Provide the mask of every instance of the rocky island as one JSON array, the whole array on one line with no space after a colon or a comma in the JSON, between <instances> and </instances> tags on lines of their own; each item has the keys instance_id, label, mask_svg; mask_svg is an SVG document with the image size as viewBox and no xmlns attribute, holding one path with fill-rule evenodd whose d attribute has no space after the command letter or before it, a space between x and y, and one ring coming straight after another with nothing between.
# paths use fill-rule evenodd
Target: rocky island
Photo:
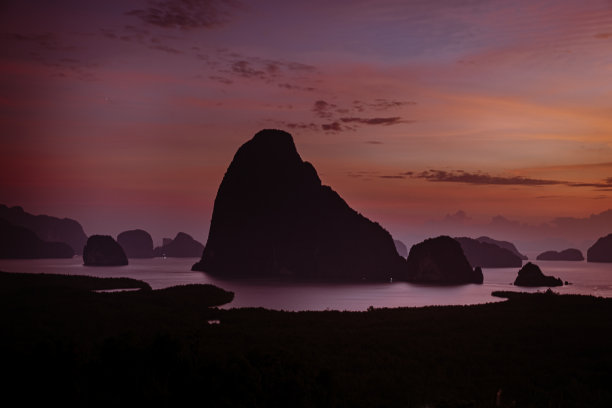
<instances>
[{"instance_id":1,"label":"rocky island","mask_svg":"<svg viewBox=\"0 0 612 408\"><path fill-rule=\"evenodd\" d=\"M160 247L156 247L154 252L156 257L177 257L182 258L195 257L193 258L201 257L204 249L204 246L198 241L192 238L190 235L183 232L179 232L174 239L164 239L164 244Z\"/></svg>"},{"instance_id":2,"label":"rocky island","mask_svg":"<svg viewBox=\"0 0 612 408\"><path fill-rule=\"evenodd\" d=\"M418 283L441 284L448 284L483 283L483 276L480 268L473 269L467 259L458 241L447 236L440 236L440 237L428 239L411 247L407 260L407 267L404 279L410 282Z\"/></svg>"},{"instance_id":3,"label":"rocky island","mask_svg":"<svg viewBox=\"0 0 612 408\"><path fill-rule=\"evenodd\" d=\"M139 229L124 231L117 236L117 241L124 251L128 258L153 258L153 241L151 235L146 231Z\"/></svg>"},{"instance_id":4,"label":"rocky island","mask_svg":"<svg viewBox=\"0 0 612 408\"><path fill-rule=\"evenodd\" d=\"M508 249L500 247L495 244L487 242L482 242L478 240L466 237L454 238L460 243L464 253L472 267L480 266L486 268L522 267L522 259L517 255Z\"/></svg>"},{"instance_id":5,"label":"rocky island","mask_svg":"<svg viewBox=\"0 0 612 408\"><path fill-rule=\"evenodd\" d=\"M588 249L587 254L587 262L606 262L604 263L612 262L612 234L608 235L598 239L595 244Z\"/></svg>"},{"instance_id":6,"label":"rocky island","mask_svg":"<svg viewBox=\"0 0 612 408\"><path fill-rule=\"evenodd\" d=\"M128 260L123 249L111 236L99 235L94 235L89 237L83 251L83 255L84 265L89 266L119 266L128 264Z\"/></svg>"},{"instance_id":7,"label":"rocky island","mask_svg":"<svg viewBox=\"0 0 612 408\"><path fill-rule=\"evenodd\" d=\"M284 276L303 279L388 280L403 273L405 261L397 252L392 237L384 228L355 211L330 187L322 184L314 167L308 162L302 160L296 149L292 136L288 132L267 129L261 131L239 148L224 176L216 196L208 238L201 260L192 269L220 276Z\"/></svg>"},{"instance_id":8,"label":"rocky island","mask_svg":"<svg viewBox=\"0 0 612 408\"><path fill-rule=\"evenodd\" d=\"M544 275L538 266L530 262L529 262L519 270L518 275L514 283L515 286L531 287L548 286L550 287L555 286L562 286L563 282L560 278Z\"/></svg>"},{"instance_id":9,"label":"rocky island","mask_svg":"<svg viewBox=\"0 0 612 408\"><path fill-rule=\"evenodd\" d=\"M573 248L571 248L561 251L556 251L552 250L543 252L536 257L537 260L567 261L583 261L584 257L581 251Z\"/></svg>"},{"instance_id":10,"label":"rocky island","mask_svg":"<svg viewBox=\"0 0 612 408\"><path fill-rule=\"evenodd\" d=\"M61 242L49 242L41 240L33 231L21 226L15 226L3 219L0 219L0 258L30 259L51 258L72 258L74 255L74 251L68 244Z\"/></svg>"}]
</instances>

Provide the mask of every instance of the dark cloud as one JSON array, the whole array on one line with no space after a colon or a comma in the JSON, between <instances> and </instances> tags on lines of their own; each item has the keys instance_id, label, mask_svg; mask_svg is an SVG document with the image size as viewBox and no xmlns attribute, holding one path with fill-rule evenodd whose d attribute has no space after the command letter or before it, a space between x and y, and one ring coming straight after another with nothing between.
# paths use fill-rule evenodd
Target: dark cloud
<instances>
[{"instance_id":1,"label":"dark cloud","mask_svg":"<svg viewBox=\"0 0 612 408\"><path fill-rule=\"evenodd\" d=\"M480 172L472 173L466 172L462 170L451 171L435 170L428 170L413 175L412 177L424 179L433 182L450 182L480 185L505 185L528 186L561 185L572 187L590 187L594 188L598 191L608 191L607 189L612 188L612 178L608 178L601 182L573 182L558 180L553 180L537 179L518 176L509 177L495 176Z\"/></svg>"},{"instance_id":2,"label":"dark cloud","mask_svg":"<svg viewBox=\"0 0 612 408\"><path fill-rule=\"evenodd\" d=\"M185 30L198 29L202 28L207 29L217 27L227 23L230 19L231 10L238 4L232 1L206 0L172 0L156 1L150 0L147 8L128 11L127 15L137 17L145 23L154 26L170 29L174 28Z\"/></svg>"},{"instance_id":3,"label":"dark cloud","mask_svg":"<svg viewBox=\"0 0 612 408\"><path fill-rule=\"evenodd\" d=\"M400 117L372 118L347 117L344 117L339 119L344 123L354 123L370 125L383 125L387 126L402 123L401 119Z\"/></svg>"},{"instance_id":4,"label":"dark cloud","mask_svg":"<svg viewBox=\"0 0 612 408\"><path fill-rule=\"evenodd\" d=\"M390 99L378 98L370 102L366 102L358 100L352 101L352 109L358 112L363 112L367 110L371 110L384 111L391 109L398 108L409 105L416 105L416 102L410 101L403 101Z\"/></svg>"},{"instance_id":5,"label":"dark cloud","mask_svg":"<svg viewBox=\"0 0 612 408\"><path fill-rule=\"evenodd\" d=\"M161 45L153 45L148 47L155 50L163 51L167 53L176 55L178 54L182 54L182 51L178 50L178 49L163 45L159 44Z\"/></svg>"},{"instance_id":6,"label":"dark cloud","mask_svg":"<svg viewBox=\"0 0 612 408\"><path fill-rule=\"evenodd\" d=\"M227 78L219 76L216 76L212 75L214 76L209 76L209 79L213 80L226 85L229 85L233 83L233 81Z\"/></svg>"},{"instance_id":7,"label":"dark cloud","mask_svg":"<svg viewBox=\"0 0 612 408\"><path fill-rule=\"evenodd\" d=\"M553 185L566 184L562 181L527 178L519 176L507 177L494 176L484 173L469 173L461 170L455 171L431 170L427 170L413 175L413 177L427 180L433 182L450 182L471 184L484 185L515 185L532 186Z\"/></svg>"},{"instance_id":8,"label":"dark cloud","mask_svg":"<svg viewBox=\"0 0 612 408\"><path fill-rule=\"evenodd\" d=\"M242 61L237 61L232 64L231 68L231 72L237 75L247 78L251 78L255 77L265 79L266 75L266 72L262 70L256 68L247 61L241 60Z\"/></svg>"},{"instance_id":9,"label":"dark cloud","mask_svg":"<svg viewBox=\"0 0 612 408\"><path fill-rule=\"evenodd\" d=\"M316 89L313 87L306 87L298 85L295 85L287 83L278 84L279 87L290 90L307 91L313 91Z\"/></svg>"},{"instance_id":10,"label":"dark cloud","mask_svg":"<svg viewBox=\"0 0 612 408\"><path fill-rule=\"evenodd\" d=\"M291 123L289 122L284 124L291 129L312 130L314 131L319 129L318 125L314 123L306 123L302 122L298 123Z\"/></svg>"},{"instance_id":11,"label":"dark cloud","mask_svg":"<svg viewBox=\"0 0 612 408\"><path fill-rule=\"evenodd\" d=\"M316 116L320 118L328 119L332 117L337 106L337 105L329 103L323 100L317 100L314 104L313 109L312 109ZM337 123L338 127L341 124Z\"/></svg>"},{"instance_id":12,"label":"dark cloud","mask_svg":"<svg viewBox=\"0 0 612 408\"><path fill-rule=\"evenodd\" d=\"M322 123L321 127L324 131L339 132L343 130L344 130L342 126L339 122L331 122L333 123L323 124Z\"/></svg>"}]
</instances>

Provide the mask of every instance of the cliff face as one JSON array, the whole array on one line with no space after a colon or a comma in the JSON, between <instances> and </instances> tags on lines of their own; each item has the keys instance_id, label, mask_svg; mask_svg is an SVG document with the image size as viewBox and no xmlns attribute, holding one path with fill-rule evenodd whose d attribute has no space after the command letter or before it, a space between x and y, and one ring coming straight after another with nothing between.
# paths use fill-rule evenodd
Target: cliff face
<instances>
[{"instance_id":1,"label":"cliff face","mask_svg":"<svg viewBox=\"0 0 612 408\"><path fill-rule=\"evenodd\" d=\"M279 276L284 275L302 278L328 278L386 280L401 273L404 262L397 252L390 234L378 224L369 220L350 208L342 198L330 187L322 185L314 167L300 158L290 134L277 130L263 130L239 148L220 185L215 201L209 236L200 262L196 263L192 269L223 276Z\"/></svg>"},{"instance_id":2,"label":"cliff face","mask_svg":"<svg viewBox=\"0 0 612 408\"><path fill-rule=\"evenodd\" d=\"M15 226L25 227L35 233L41 240L49 242L62 242L68 244L79 255L82 251L87 239L82 227L77 221L66 218L62 219L46 215L33 215L26 212L20 207L8 207L4 205L0 205L0 219L3 219Z\"/></svg>"},{"instance_id":3,"label":"cliff face","mask_svg":"<svg viewBox=\"0 0 612 408\"><path fill-rule=\"evenodd\" d=\"M459 243L455 240L447 236L440 236L440 237L428 239L411 247L407 260L407 267L405 276L405 280L416 283L447 284L483 283L483 276L480 268L472 269Z\"/></svg>"},{"instance_id":4,"label":"cliff face","mask_svg":"<svg viewBox=\"0 0 612 408\"><path fill-rule=\"evenodd\" d=\"M595 244L588 249L587 254L587 262L612 262L612 233L606 236L598 239Z\"/></svg>"}]
</instances>

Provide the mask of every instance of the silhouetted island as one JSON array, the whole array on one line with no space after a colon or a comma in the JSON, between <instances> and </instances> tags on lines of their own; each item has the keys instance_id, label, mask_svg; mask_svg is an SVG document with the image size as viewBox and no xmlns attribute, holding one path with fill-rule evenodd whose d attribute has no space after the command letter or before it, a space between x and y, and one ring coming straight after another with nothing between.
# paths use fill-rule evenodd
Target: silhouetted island
<instances>
[{"instance_id":1,"label":"silhouetted island","mask_svg":"<svg viewBox=\"0 0 612 408\"><path fill-rule=\"evenodd\" d=\"M485 243L493 244L505 249L509 250L523 260L528 260L528 257L520 252L518 250L514 244L510 242L493 239L489 237L485 236L480 237L475 240Z\"/></svg>"},{"instance_id":2,"label":"silhouetted island","mask_svg":"<svg viewBox=\"0 0 612 408\"><path fill-rule=\"evenodd\" d=\"M469 262L473 267L478 266L489 268L518 267L522 266L522 261L520 257L509 250L490 243L477 241L479 240L466 237L455 238L460 244Z\"/></svg>"},{"instance_id":3,"label":"silhouetted island","mask_svg":"<svg viewBox=\"0 0 612 408\"><path fill-rule=\"evenodd\" d=\"M32 259L45 258L72 258L74 255L74 251L68 244L61 242L46 242L39 238L33 231L21 226L15 226L3 219L0 219L0 258Z\"/></svg>"},{"instance_id":4,"label":"silhouetted island","mask_svg":"<svg viewBox=\"0 0 612 408\"><path fill-rule=\"evenodd\" d=\"M530 262L529 262L519 270L518 275L513 285L527 287L550 286L562 286L563 282L560 278L544 275L538 266Z\"/></svg>"},{"instance_id":5,"label":"silhouetted island","mask_svg":"<svg viewBox=\"0 0 612 408\"><path fill-rule=\"evenodd\" d=\"M128 258L153 258L153 239L149 233L140 229L135 229L122 232L117 237L117 242L123 249Z\"/></svg>"},{"instance_id":6,"label":"silhouetted island","mask_svg":"<svg viewBox=\"0 0 612 408\"><path fill-rule=\"evenodd\" d=\"M604 263L612 262L612 233L606 236L598 239L595 244L588 249L587 254L587 261L590 262L606 262Z\"/></svg>"},{"instance_id":7,"label":"silhouetted island","mask_svg":"<svg viewBox=\"0 0 612 408\"><path fill-rule=\"evenodd\" d=\"M179 232L174 239L170 239L164 238L162 247L156 247L154 252L156 257L180 257L184 258L187 257L201 257L205 246L198 241L194 239L189 235L183 232Z\"/></svg>"},{"instance_id":8,"label":"silhouetted island","mask_svg":"<svg viewBox=\"0 0 612 408\"><path fill-rule=\"evenodd\" d=\"M544 252L540 254L535 258L538 260L542 260L565 261L583 261L584 259L582 252L577 249L571 248L559 252L553 250Z\"/></svg>"},{"instance_id":9,"label":"silhouetted island","mask_svg":"<svg viewBox=\"0 0 612 408\"><path fill-rule=\"evenodd\" d=\"M403 242L398 240L394 240L394 244L399 255L403 257L403 258L407 258L408 254L408 250L406 246Z\"/></svg>"},{"instance_id":10,"label":"silhouetted island","mask_svg":"<svg viewBox=\"0 0 612 408\"><path fill-rule=\"evenodd\" d=\"M458 241L447 236L438 236L440 237L428 239L411 247L407 260L407 271L405 275L405 280L416 283L447 284L483 283L483 276L480 268L472 269Z\"/></svg>"},{"instance_id":11,"label":"silhouetted island","mask_svg":"<svg viewBox=\"0 0 612 408\"><path fill-rule=\"evenodd\" d=\"M89 266L119 266L128 264L128 260L122 248L111 236L98 235L94 235L89 237L83 251L83 255L84 265Z\"/></svg>"},{"instance_id":12,"label":"silhouetted island","mask_svg":"<svg viewBox=\"0 0 612 408\"><path fill-rule=\"evenodd\" d=\"M62 219L46 215L33 215L24 211L20 206L8 207L4 205L0 205L0 219L3 219L15 226L25 227L33 232L42 240L48 242L63 242L67 244L78 254L82 253L83 248L87 239L82 227L77 221L67 218Z\"/></svg>"},{"instance_id":13,"label":"silhouetted island","mask_svg":"<svg viewBox=\"0 0 612 408\"><path fill-rule=\"evenodd\" d=\"M387 280L401 274L406 263L395 248L391 235L383 228L355 211L330 187L322 185L315 169L311 164L302 160L289 133L278 130L262 130L238 149L221 183L215 200L209 235L201 260L192 269L223 276L289 276L294 278Z\"/></svg>"}]
</instances>

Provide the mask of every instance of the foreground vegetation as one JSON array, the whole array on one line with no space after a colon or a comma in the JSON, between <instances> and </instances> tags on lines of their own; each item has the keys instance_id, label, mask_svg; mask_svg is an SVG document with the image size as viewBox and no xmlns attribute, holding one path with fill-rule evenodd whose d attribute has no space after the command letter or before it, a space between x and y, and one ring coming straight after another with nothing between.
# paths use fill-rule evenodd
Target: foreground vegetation
<instances>
[{"instance_id":1,"label":"foreground vegetation","mask_svg":"<svg viewBox=\"0 0 612 408\"><path fill-rule=\"evenodd\" d=\"M154 291L138 281L111 281L77 277L53 277L0 273L0 359L10 379L2 384L6 399L15 394L22 405L57 402L67 405L90 406L164 406L403 407L511 407L612 407L612 299L567 295L498 293L510 299L505 302L477 306L377 309L361 312L284 312L259 309L222 310L212 307L231 301L233 294L207 285L193 285ZM94 293L93 288L141 287L137 292Z\"/></svg>"}]
</instances>

